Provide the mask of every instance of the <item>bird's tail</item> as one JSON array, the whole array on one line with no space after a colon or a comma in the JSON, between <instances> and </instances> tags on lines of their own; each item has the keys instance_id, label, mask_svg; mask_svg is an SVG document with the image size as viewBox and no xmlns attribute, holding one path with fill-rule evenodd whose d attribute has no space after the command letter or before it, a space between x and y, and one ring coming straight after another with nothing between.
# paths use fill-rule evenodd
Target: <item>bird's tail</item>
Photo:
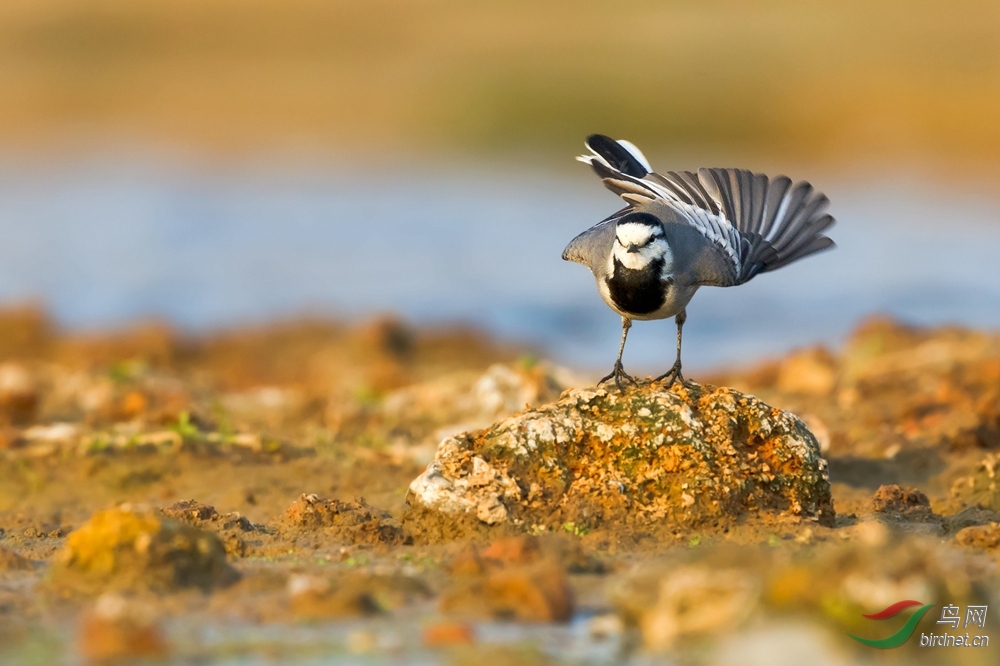
<instances>
[{"instance_id":1,"label":"bird's tail","mask_svg":"<svg viewBox=\"0 0 1000 666\"><path fill-rule=\"evenodd\" d=\"M606 136L598 134L592 134L586 138L586 146L592 154L577 157L578 161L591 165L603 178L605 170L598 167L604 167L615 172L638 178L642 178L651 172L652 168L642 152L632 143L624 140L616 141Z\"/></svg>"}]
</instances>

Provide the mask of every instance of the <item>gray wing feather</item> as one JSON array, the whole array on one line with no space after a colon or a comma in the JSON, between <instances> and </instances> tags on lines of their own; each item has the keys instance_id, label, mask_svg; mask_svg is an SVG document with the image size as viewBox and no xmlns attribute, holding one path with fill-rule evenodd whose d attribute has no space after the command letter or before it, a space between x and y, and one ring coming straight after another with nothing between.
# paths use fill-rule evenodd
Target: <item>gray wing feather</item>
<instances>
[{"instance_id":1,"label":"gray wing feather","mask_svg":"<svg viewBox=\"0 0 1000 666\"><path fill-rule=\"evenodd\" d=\"M750 224L748 230L752 234L759 234L762 226L764 205L766 200L766 194L768 186L768 178L762 174L755 174L752 179L751 206Z\"/></svg>"},{"instance_id":2,"label":"gray wing feather","mask_svg":"<svg viewBox=\"0 0 1000 666\"><path fill-rule=\"evenodd\" d=\"M834 224L834 218L822 213L830 201L824 194L814 192L810 183L801 182L792 187L789 179L781 175L771 180L762 174L754 174L749 171L732 169L701 169L698 176L711 194L719 197L721 216L738 231L742 241L738 253L738 269L734 284L746 282L758 273L774 270L803 257L833 246L833 242L820 234ZM713 277L704 284L719 284Z\"/></svg>"},{"instance_id":3,"label":"gray wing feather","mask_svg":"<svg viewBox=\"0 0 1000 666\"><path fill-rule=\"evenodd\" d=\"M615 226L614 221L621 214L627 213L632 209L628 208L618 213L609 217L573 238L563 251L562 258L567 261L571 261L585 265L597 276L603 276L606 272L607 259L613 245L615 236Z\"/></svg>"},{"instance_id":4,"label":"gray wing feather","mask_svg":"<svg viewBox=\"0 0 1000 666\"><path fill-rule=\"evenodd\" d=\"M811 239L803 246L794 253L781 258L769 265L768 270L774 270L782 267L798 259L802 258L811 254L819 252L835 246L834 242L829 238L825 236L816 236ZM829 224L833 223L832 217Z\"/></svg>"},{"instance_id":5,"label":"gray wing feather","mask_svg":"<svg viewBox=\"0 0 1000 666\"><path fill-rule=\"evenodd\" d=\"M792 182L787 176L778 176L768 182L767 191L762 218L762 224L759 232L761 236L768 237L778 215Z\"/></svg>"}]
</instances>

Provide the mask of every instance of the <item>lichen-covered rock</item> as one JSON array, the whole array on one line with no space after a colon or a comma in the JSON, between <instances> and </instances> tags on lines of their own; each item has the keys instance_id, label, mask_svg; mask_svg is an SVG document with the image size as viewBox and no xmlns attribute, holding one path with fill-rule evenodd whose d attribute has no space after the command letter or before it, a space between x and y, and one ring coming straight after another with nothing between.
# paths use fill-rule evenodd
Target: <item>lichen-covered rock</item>
<instances>
[{"instance_id":1,"label":"lichen-covered rock","mask_svg":"<svg viewBox=\"0 0 1000 666\"><path fill-rule=\"evenodd\" d=\"M435 515L460 522L473 515L481 524L538 530L571 524L582 530L608 522L677 528L711 525L723 526L762 517L812 519L831 525L834 516L826 467L815 438L798 418L734 390L695 385L668 390L656 384L625 390L596 388L568 391L555 403L521 413L485 429L446 439L439 446L435 461L411 484L406 527L416 532Z\"/></svg>"},{"instance_id":2,"label":"lichen-covered rock","mask_svg":"<svg viewBox=\"0 0 1000 666\"><path fill-rule=\"evenodd\" d=\"M150 589L158 591L169 591L186 587L212 588L232 583L238 576L227 562L224 546L215 534L165 518L151 510L123 506L97 512L81 527L68 536L66 547L59 553L53 579L57 584L87 592L97 592L109 589Z\"/></svg>"}]
</instances>

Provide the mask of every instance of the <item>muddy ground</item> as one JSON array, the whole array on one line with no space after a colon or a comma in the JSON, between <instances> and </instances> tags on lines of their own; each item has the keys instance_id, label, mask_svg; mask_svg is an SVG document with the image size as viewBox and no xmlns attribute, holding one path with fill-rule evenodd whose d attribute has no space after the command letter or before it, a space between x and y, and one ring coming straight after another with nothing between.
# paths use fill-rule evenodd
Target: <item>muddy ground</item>
<instances>
[{"instance_id":1,"label":"muddy ground","mask_svg":"<svg viewBox=\"0 0 1000 666\"><path fill-rule=\"evenodd\" d=\"M502 344L467 329L418 330L388 318L353 326L325 322L297 322L189 338L158 324L89 336L62 334L39 311L28 308L0 312L0 664L35 664L139 661L155 663L664 663L695 664L1000 663L1000 647L919 647L920 634L984 635L1000 646L1000 488L1000 335L959 329L916 330L882 318L863 322L840 350L810 349L750 368L694 378L703 383L733 387L801 417L816 437L828 462L835 517L832 522L763 518L716 529L700 526L639 534L626 522L544 524L500 531L478 524L428 530L407 506L408 486L432 461L438 441L466 430L483 428L527 406L550 403L567 388L587 386L595 379L539 360L537 352ZM909 612L882 621L862 618L904 599L933 605L911 639L896 649L872 649L845 634L877 639L896 632ZM959 628L937 624L946 605L959 607ZM968 607L988 607L984 627L965 623Z\"/></svg>"}]
</instances>

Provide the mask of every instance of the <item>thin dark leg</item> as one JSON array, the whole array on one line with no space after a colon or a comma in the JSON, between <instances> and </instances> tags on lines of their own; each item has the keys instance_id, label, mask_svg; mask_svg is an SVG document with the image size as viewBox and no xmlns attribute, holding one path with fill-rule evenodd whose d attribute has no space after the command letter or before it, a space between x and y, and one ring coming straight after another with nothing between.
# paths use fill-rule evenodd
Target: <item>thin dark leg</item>
<instances>
[{"instance_id":1,"label":"thin dark leg","mask_svg":"<svg viewBox=\"0 0 1000 666\"><path fill-rule=\"evenodd\" d=\"M685 382L681 370L682 329L686 319L686 310L682 309L675 317L675 321L677 325L676 358L675 363L669 371L654 380L657 381L668 379L667 388L671 387L675 381L680 380L683 385Z\"/></svg>"},{"instance_id":2,"label":"thin dark leg","mask_svg":"<svg viewBox=\"0 0 1000 666\"><path fill-rule=\"evenodd\" d=\"M631 320L626 317L622 317L622 336L617 357L613 371L598 382L599 385L613 378L619 390L623 390L622 383L622 378L636 385L636 380L624 371L622 363L622 356L627 337L627 333L631 326Z\"/></svg>"}]
</instances>

